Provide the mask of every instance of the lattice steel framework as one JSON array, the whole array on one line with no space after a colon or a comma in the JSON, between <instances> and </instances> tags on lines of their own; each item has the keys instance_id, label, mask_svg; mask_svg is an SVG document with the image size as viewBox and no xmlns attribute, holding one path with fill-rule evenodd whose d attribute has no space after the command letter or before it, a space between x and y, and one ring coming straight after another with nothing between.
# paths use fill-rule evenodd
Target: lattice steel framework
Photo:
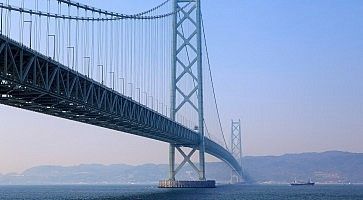
<instances>
[{"instance_id":1,"label":"lattice steel framework","mask_svg":"<svg viewBox=\"0 0 363 200\"><path fill-rule=\"evenodd\" d=\"M51 59L4 36L0 35L0 104L3 104L45 114L115 130L137 135L183 146L199 149L200 139L200 135L194 131L158 113L147 107L142 105L128 97L121 94ZM240 167L237 161L226 149L209 139L205 137L205 152L210 154L226 162L237 171Z\"/></svg>"},{"instance_id":2,"label":"lattice steel framework","mask_svg":"<svg viewBox=\"0 0 363 200\"><path fill-rule=\"evenodd\" d=\"M240 181L241 181L243 175L242 168L242 149L241 130L241 122L240 120L236 121L231 120L231 153L238 162L241 167L241 171L239 172L234 169L232 169L232 173L231 180L233 183L233 179L236 178L238 183Z\"/></svg>"},{"instance_id":3,"label":"lattice steel framework","mask_svg":"<svg viewBox=\"0 0 363 200\"><path fill-rule=\"evenodd\" d=\"M189 163L199 174L200 180L205 180L204 157L204 151L226 162L237 172L242 172L239 162L225 148L211 140L204 137L202 75L201 36L201 23L200 0L174 0L174 10L182 10L174 15L173 28L174 32L173 59L172 72L171 119L100 83L56 61L52 58L44 55L33 49L28 48L23 44L0 34L0 103L11 106L80 122L150 138L170 143L170 165L171 179L175 179L175 174L185 163ZM196 131L190 129L175 121L177 113L187 105L195 109L199 119ZM188 91L183 91L183 87L179 87L182 79L187 76L192 77L191 83L194 87ZM184 161L175 170L175 148L183 155ZM191 162L190 157L199 149L199 158L200 164L198 168ZM190 49L190 56L187 62L183 60L182 51ZM185 154L180 147L189 147L193 149L189 154ZM182 30L183 25L188 26L189 34L185 34ZM182 97L182 101L177 103L177 97Z\"/></svg>"},{"instance_id":4,"label":"lattice steel framework","mask_svg":"<svg viewBox=\"0 0 363 200\"><path fill-rule=\"evenodd\" d=\"M169 163L170 167L169 172L169 180L175 180L175 176L178 170L187 162L197 171L200 180L205 180L205 161L204 154L205 150L204 131L203 95L202 74L201 19L201 5L200 0L174 0L174 11L181 10L180 14L174 16L173 25L173 43L171 93L171 119L174 120L178 112L183 108L188 106L195 110L198 116L198 125L196 128L200 137L200 142L198 146L199 152L199 169L190 161L190 157L194 153L195 149L194 149L187 155L177 146L171 142L169 152ZM184 160L176 170L175 167L175 149L176 147L184 158ZM180 86L183 81L188 81L193 83L193 87L187 89ZM188 31L187 33L184 27L188 27ZM177 101L177 98L181 98L181 101ZM189 3L189 6L184 6Z\"/></svg>"}]
</instances>

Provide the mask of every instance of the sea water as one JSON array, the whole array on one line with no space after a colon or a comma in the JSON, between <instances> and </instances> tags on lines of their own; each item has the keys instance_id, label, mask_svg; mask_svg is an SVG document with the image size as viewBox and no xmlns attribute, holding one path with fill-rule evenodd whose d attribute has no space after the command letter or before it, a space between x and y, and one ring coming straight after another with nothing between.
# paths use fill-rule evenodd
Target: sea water
<instances>
[{"instance_id":1,"label":"sea water","mask_svg":"<svg viewBox=\"0 0 363 200\"><path fill-rule=\"evenodd\" d=\"M293 187L286 185L281 186L273 185L221 185L216 188L208 189L160 189L153 185L75 185L65 186L0 186L0 200L37 200L41 199L58 200L78 200L85 199L90 200L103 199L107 200L130 199L140 200L144 199L167 200L171 199L176 200L210 200L286 200L363 200L363 185L326 185L304 186Z\"/></svg>"}]
</instances>

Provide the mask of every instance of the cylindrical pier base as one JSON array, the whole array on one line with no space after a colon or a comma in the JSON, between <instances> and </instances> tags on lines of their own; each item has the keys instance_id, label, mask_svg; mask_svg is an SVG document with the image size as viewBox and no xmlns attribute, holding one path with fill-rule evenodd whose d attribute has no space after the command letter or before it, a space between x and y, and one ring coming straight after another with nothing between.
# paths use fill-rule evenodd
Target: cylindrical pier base
<instances>
[{"instance_id":1,"label":"cylindrical pier base","mask_svg":"<svg viewBox=\"0 0 363 200\"><path fill-rule=\"evenodd\" d=\"M215 180L197 181L187 181L169 180L163 180L159 181L159 188L215 188Z\"/></svg>"}]
</instances>

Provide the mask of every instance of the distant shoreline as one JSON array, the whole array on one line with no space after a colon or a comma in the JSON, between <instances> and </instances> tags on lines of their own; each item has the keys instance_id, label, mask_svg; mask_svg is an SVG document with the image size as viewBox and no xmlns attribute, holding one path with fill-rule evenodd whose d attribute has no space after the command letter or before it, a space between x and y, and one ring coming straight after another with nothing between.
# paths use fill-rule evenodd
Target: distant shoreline
<instances>
[{"instance_id":1,"label":"distant shoreline","mask_svg":"<svg viewBox=\"0 0 363 200\"><path fill-rule=\"evenodd\" d=\"M246 182L264 185L288 185L295 179L302 181L306 181L310 179L314 182L320 185L354 185L363 184L363 153L354 153L333 151L318 153L287 154L280 156L259 156L255 157L249 156L243 158L243 166L245 174ZM28 169L21 173L13 173L0 175L0 185L105 185L126 185L155 184L167 176L168 164L148 164L133 166L135 165L119 164L108 165L96 164L83 164L75 166L39 166ZM207 174L207 178L215 180L219 183L223 184L230 182L230 173L224 173L231 170L227 165L221 162L206 162ZM193 180L194 176L193 169L187 165L180 170L180 180Z\"/></svg>"}]
</instances>

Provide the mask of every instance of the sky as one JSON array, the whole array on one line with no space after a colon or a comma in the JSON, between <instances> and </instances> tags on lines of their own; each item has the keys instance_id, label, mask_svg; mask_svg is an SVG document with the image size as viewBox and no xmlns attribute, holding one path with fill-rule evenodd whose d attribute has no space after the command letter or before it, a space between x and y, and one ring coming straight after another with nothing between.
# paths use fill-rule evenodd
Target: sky
<instances>
[{"instance_id":1,"label":"sky","mask_svg":"<svg viewBox=\"0 0 363 200\"><path fill-rule=\"evenodd\" d=\"M289 153L336 150L356 152L363 152L363 80L363 1L354 0L220 0L204 0L202 9L217 96L225 134L230 135L230 119L241 119L243 136L243 155L278 155ZM99 163L106 164L125 163L129 164L168 163L168 144L140 137L67 120L0 105L0 173L19 172L36 165L75 165L83 163ZM85 1L81 2L114 11L132 13L144 10L158 4L161 0L109 0L107 4L99 0ZM215 160L209 156L207 160Z\"/></svg>"}]
</instances>

